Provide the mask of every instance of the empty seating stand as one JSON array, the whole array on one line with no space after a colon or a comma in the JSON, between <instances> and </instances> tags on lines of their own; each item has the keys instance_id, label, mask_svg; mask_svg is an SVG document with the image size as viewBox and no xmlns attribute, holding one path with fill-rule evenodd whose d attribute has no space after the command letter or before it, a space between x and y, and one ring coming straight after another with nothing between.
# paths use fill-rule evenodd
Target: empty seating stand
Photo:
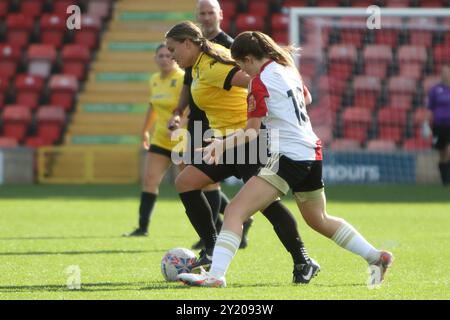
<instances>
[{"instance_id":1,"label":"empty seating stand","mask_svg":"<svg viewBox=\"0 0 450 320\"><path fill-rule=\"evenodd\" d=\"M2 120L3 136L15 139L19 142L23 141L26 135L32 120L32 117L30 109L24 106L16 105L8 105L7 107L6 105L2 114Z\"/></svg>"}]
</instances>

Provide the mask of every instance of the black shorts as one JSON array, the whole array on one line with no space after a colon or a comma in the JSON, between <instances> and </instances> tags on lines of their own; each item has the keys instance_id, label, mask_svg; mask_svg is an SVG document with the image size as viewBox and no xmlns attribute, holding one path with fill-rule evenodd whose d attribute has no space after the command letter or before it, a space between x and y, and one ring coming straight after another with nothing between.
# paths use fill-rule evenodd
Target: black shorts
<instances>
[{"instance_id":1,"label":"black shorts","mask_svg":"<svg viewBox=\"0 0 450 320\"><path fill-rule=\"evenodd\" d=\"M172 155L172 151L165 148L163 148L153 144L151 144L149 149L148 150L149 153L153 153L165 156L169 158L170 159Z\"/></svg>"},{"instance_id":2,"label":"black shorts","mask_svg":"<svg viewBox=\"0 0 450 320\"><path fill-rule=\"evenodd\" d=\"M434 147L438 150L445 150L450 143L450 126L437 126L433 127L433 135L436 141L434 145Z\"/></svg>"},{"instance_id":3,"label":"black shorts","mask_svg":"<svg viewBox=\"0 0 450 320\"><path fill-rule=\"evenodd\" d=\"M186 149L184 155L184 162L187 164L191 164L200 162L202 158L201 152L195 152L195 149L204 147L208 144L203 140L204 133L209 129L209 125L207 119L205 121L197 119L193 119L189 118L187 126L188 133ZM194 123L197 122L197 124Z\"/></svg>"},{"instance_id":4,"label":"black shorts","mask_svg":"<svg viewBox=\"0 0 450 320\"><path fill-rule=\"evenodd\" d=\"M284 194L286 194L291 189L293 193L302 192L309 192L318 190L323 188L324 186L322 178L322 161L295 161L283 155L277 154L273 154L269 159L266 165L261 169L257 175L271 184Z\"/></svg>"},{"instance_id":5,"label":"black shorts","mask_svg":"<svg viewBox=\"0 0 450 320\"><path fill-rule=\"evenodd\" d=\"M216 183L232 176L241 179L245 182L258 173L259 169L263 166L264 159L267 154L267 150L262 150L263 154L259 155L258 144L258 139L235 148L234 149L225 151L222 158L222 163L211 165L204 163L193 163L192 165L204 173Z\"/></svg>"}]
</instances>

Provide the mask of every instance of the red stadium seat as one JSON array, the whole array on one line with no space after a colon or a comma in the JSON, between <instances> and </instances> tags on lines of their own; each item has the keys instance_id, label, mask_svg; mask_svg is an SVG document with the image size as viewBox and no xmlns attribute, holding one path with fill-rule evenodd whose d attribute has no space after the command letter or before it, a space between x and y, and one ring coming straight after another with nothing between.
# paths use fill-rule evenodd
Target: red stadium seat
<instances>
[{"instance_id":1,"label":"red stadium seat","mask_svg":"<svg viewBox=\"0 0 450 320\"><path fill-rule=\"evenodd\" d=\"M30 109L24 106L14 105L6 106L2 115L3 125L3 132L4 136L16 139L16 140L21 141L25 138L28 128L31 123L32 118Z\"/></svg>"},{"instance_id":2,"label":"red stadium seat","mask_svg":"<svg viewBox=\"0 0 450 320\"><path fill-rule=\"evenodd\" d=\"M0 110L3 106L4 102L7 92L9 88L9 79L0 77Z\"/></svg>"},{"instance_id":3,"label":"red stadium seat","mask_svg":"<svg viewBox=\"0 0 450 320\"><path fill-rule=\"evenodd\" d=\"M408 3L411 1L407 0L385 0L385 6L389 8L408 8L410 4Z\"/></svg>"},{"instance_id":4,"label":"red stadium seat","mask_svg":"<svg viewBox=\"0 0 450 320\"><path fill-rule=\"evenodd\" d=\"M407 121L407 117L406 110L399 109L395 108L384 108L379 111L378 116L378 127L379 135L378 135L380 139L388 140L398 142L402 139L403 135L406 125Z\"/></svg>"},{"instance_id":5,"label":"red stadium seat","mask_svg":"<svg viewBox=\"0 0 450 320\"><path fill-rule=\"evenodd\" d=\"M361 145L359 141L351 139L347 139L343 138L345 139L335 139L330 145L330 150L337 151L356 151L361 149Z\"/></svg>"},{"instance_id":6,"label":"red stadium seat","mask_svg":"<svg viewBox=\"0 0 450 320\"><path fill-rule=\"evenodd\" d=\"M88 48L81 45L74 44L70 45L67 45L63 48L62 53L62 63L63 73L73 75L80 81L85 77L87 66L90 60L90 52Z\"/></svg>"},{"instance_id":7,"label":"red stadium seat","mask_svg":"<svg viewBox=\"0 0 450 320\"><path fill-rule=\"evenodd\" d=\"M443 64L447 64L450 63L450 46L446 45L438 45L433 48L433 57L435 68L435 73L440 73L441 68Z\"/></svg>"},{"instance_id":8,"label":"red stadium seat","mask_svg":"<svg viewBox=\"0 0 450 320\"><path fill-rule=\"evenodd\" d=\"M3 77L9 79L15 75L19 63L21 58L21 51L19 47L8 44L0 44L0 77Z\"/></svg>"},{"instance_id":9,"label":"red stadium seat","mask_svg":"<svg viewBox=\"0 0 450 320\"><path fill-rule=\"evenodd\" d=\"M28 73L31 75L35 75L43 78L47 78L50 75L52 66L56 59L56 52L55 47L51 45L41 44L32 44L28 49Z\"/></svg>"},{"instance_id":10,"label":"red stadium seat","mask_svg":"<svg viewBox=\"0 0 450 320\"><path fill-rule=\"evenodd\" d=\"M31 109L35 109L39 104L39 100L45 84L43 79L37 76L21 74L17 76L15 83L16 91L16 103L27 107Z\"/></svg>"},{"instance_id":11,"label":"red stadium seat","mask_svg":"<svg viewBox=\"0 0 450 320\"><path fill-rule=\"evenodd\" d=\"M0 0L0 18L5 17L7 14L9 10L8 10L9 8L10 0Z\"/></svg>"},{"instance_id":12,"label":"red stadium seat","mask_svg":"<svg viewBox=\"0 0 450 320\"><path fill-rule=\"evenodd\" d=\"M353 0L349 2L352 7L366 8L374 4L374 1L372 0Z\"/></svg>"},{"instance_id":13,"label":"red stadium seat","mask_svg":"<svg viewBox=\"0 0 450 320\"><path fill-rule=\"evenodd\" d=\"M381 89L381 83L379 79L375 77L365 76L356 76L353 83L354 95L354 105L360 107L366 108L372 110L375 108L378 96L380 95Z\"/></svg>"},{"instance_id":14,"label":"red stadium seat","mask_svg":"<svg viewBox=\"0 0 450 320\"><path fill-rule=\"evenodd\" d=\"M28 18L25 14L10 14L7 16L6 25L7 31L6 36L7 42L12 45L22 48L28 45L31 33L34 26L33 19Z\"/></svg>"},{"instance_id":15,"label":"red stadium seat","mask_svg":"<svg viewBox=\"0 0 450 320\"><path fill-rule=\"evenodd\" d=\"M271 36L273 40L277 43L281 45L288 45L289 43L289 35L287 31L274 31Z\"/></svg>"},{"instance_id":16,"label":"red stadium seat","mask_svg":"<svg viewBox=\"0 0 450 320\"><path fill-rule=\"evenodd\" d=\"M389 99L389 105L396 108L400 108L408 110L412 108L412 102L413 96L417 89L416 82L414 79L404 77L400 76L396 76L389 79L388 83Z\"/></svg>"},{"instance_id":17,"label":"red stadium seat","mask_svg":"<svg viewBox=\"0 0 450 320\"><path fill-rule=\"evenodd\" d=\"M329 42L331 32L333 25L333 19L324 17L317 17L313 18L306 18L303 20L304 28L304 32L302 32L304 38L303 42L304 42L308 45L312 45L323 48L327 47Z\"/></svg>"},{"instance_id":18,"label":"red stadium seat","mask_svg":"<svg viewBox=\"0 0 450 320\"><path fill-rule=\"evenodd\" d=\"M343 95L344 93L347 89L347 82L338 78L334 78L326 75L321 75L323 76L320 76L317 82L318 84L319 92L326 94L329 93L329 94L338 95Z\"/></svg>"},{"instance_id":19,"label":"red stadium seat","mask_svg":"<svg viewBox=\"0 0 450 320\"><path fill-rule=\"evenodd\" d=\"M299 69L301 74L306 76L311 77L315 76L316 72L317 65L320 65L323 60L322 51L319 47L313 46L306 46L301 49L300 53L299 64Z\"/></svg>"},{"instance_id":20,"label":"red stadium seat","mask_svg":"<svg viewBox=\"0 0 450 320\"><path fill-rule=\"evenodd\" d=\"M344 110L343 116L343 120L344 138L356 140L361 143L366 140L367 136L367 132L369 127L371 123L371 113L368 109L355 107L351 107Z\"/></svg>"},{"instance_id":21,"label":"red stadium seat","mask_svg":"<svg viewBox=\"0 0 450 320\"><path fill-rule=\"evenodd\" d=\"M43 14L40 20L41 36L41 42L45 44L53 45L57 48L60 48L63 42L65 33L67 29L65 16L62 16L54 14Z\"/></svg>"},{"instance_id":22,"label":"red stadium seat","mask_svg":"<svg viewBox=\"0 0 450 320\"><path fill-rule=\"evenodd\" d=\"M402 25L403 25L401 17L383 17L381 20L381 29L377 30L378 29L374 30L375 36L375 43L378 44L388 45L390 47L396 47L399 40L399 33L402 29Z\"/></svg>"},{"instance_id":23,"label":"red stadium seat","mask_svg":"<svg viewBox=\"0 0 450 320\"><path fill-rule=\"evenodd\" d=\"M239 14L236 19L236 25L237 33L238 33L249 30L257 30L262 31L264 27L264 17L251 14Z\"/></svg>"},{"instance_id":24,"label":"red stadium seat","mask_svg":"<svg viewBox=\"0 0 450 320\"><path fill-rule=\"evenodd\" d=\"M96 16L101 18L102 19L106 18L109 14L111 9L111 1L109 0L90 0L88 4L88 14Z\"/></svg>"},{"instance_id":25,"label":"red stadium seat","mask_svg":"<svg viewBox=\"0 0 450 320\"><path fill-rule=\"evenodd\" d=\"M33 148L37 148L41 147L50 146L52 145L52 143L38 136L33 136L35 137L28 137L25 142L25 145L28 147Z\"/></svg>"},{"instance_id":26,"label":"red stadium seat","mask_svg":"<svg viewBox=\"0 0 450 320\"><path fill-rule=\"evenodd\" d=\"M263 16L263 17L267 16L269 10L267 1L255 0L250 0L248 4L248 12L254 15L256 15Z\"/></svg>"},{"instance_id":27,"label":"red stadium seat","mask_svg":"<svg viewBox=\"0 0 450 320\"><path fill-rule=\"evenodd\" d=\"M409 29L410 39L409 43L413 45L419 46L432 47L433 31L426 29L432 26L437 26L437 22L435 18L429 17L420 17L418 18L410 18L408 23Z\"/></svg>"},{"instance_id":28,"label":"red stadium seat","mask_svg":"<svg viewBox=\"0 0 450 320\"><path fill-rule=\"evenodd\" d=\"M20 3L20 12L33 19L41 14L43 8L44 0L21 0Z\"/></svg>"},{"instance_id":29,"label":"red stadium seat","mask_svg":"<svg viewBox=\"0 0 450 320\"><path fill-rule=\"evenodd\" d=\"M70 110L73 106L75 95L78 90L78 82L75 76L69 75L53 75L50 79L49 87L50 91L50 104L62 107L66 111Z\"/></svg>"},{"instance_id":30,"label":"red stadium seat","mask_svg":"<svg viewBox=\"0 0 450 320\"><path fill-rule=\"evenodd\" d=\"M329 51L329 74L330 76L344 80L346 80L352 75L353 69L353 65L356 61L357 57L357 52L355 47L351 45L331 45Z\"/></svg>"},{"instance_id":31,"label":"red stadium seat","mask_svg":"<svg viewBox=\"0 0 450 320\"><path fill-rule=\"evenodd\" d=\"M224 1L220 1L221 8L223 13L224 21L226 17L228 19L235 15L235 14L237 10L237 2L233 0L222 0Z\"/></svg>"},{"instance_id":32,"label":"red stadium seat","mask_svg":"<svg viewBox=\"0 0 450 320\"><path fill-rule=\"evenodd\" d=\"M341 3L341 0L320 0L322 1L317 1L316 4L319 7L339 7Z\"/></svg>"},{"instance_id":33,"label":"red stadium seat","mask_svg":"<svg viewBox=\"0 0 450 320\"><path fill-rule=\"evenodd\" d=\"M403 146L403 150L408 151L416 151L427 150L431 149L432 145L432 140L430 139L427 140L423 139L411 138L406 140L405 139Z\"/></svg>"},{"instance_id":34,"label":"red stadium seat","mask_svg":"<svg viewBox=\"0 0 450 320\"><path fill-rule=\"evenodd\" d=\"M427 60L427 55L426 48L419 46L406 45L399 47L398 52L398 58L400 65L400 75L418 80L422 77L422 70Z\"/></svg>"},{"instance_id":35,"label":"red stadium seat","mask_svg":"<svg viewBox=\"0 0 450 320\"><path fill-rule=\"evenodd\" d=\"M413 121L415 137L417 138L421 138L422 136L422 126L424 122L424 121L431 122L432 122L433 119L431 111L427 108L421 107L423 108L417 108L414 113L413 117Z\"/></svg>"},{"instance_id":36,"label":"red stadium seat","mask_svg":"<svg viewBox=\"0 0 450 320\"><path fill-rule=\"evenodd\" d=\"M319 103L321 106L329 108L332 112L335 112L341 108L342 104L342 95L326 94L324 94L319 96Z\"/></svg>"},{"instance_id":37,"label":"red stadium seat","mask_svg":"<svg viewBox=\"0 0 450 320\"><path fill-rule=\"evenodd\" d=\"M420 0L420 7L429 8L436 8L445 7L444 0L425 0L427 1L422 0L421 2Z\"/></svg>"},{"instance_id":38,"label":"red stadium seat","mask_svg":"<svg viewBox=\"0 0 450 320\"><path fill-rule=\"evenodd\" d=\"M396 146L395 142L388 140L379 139L375 139L373 140L369 140L367 143L366 149L370 151L383 152L391 152L396 150Z\"/></svg>"},{"instance_id":39,"label":"red stadium seat","mask_svg":"<svg viewBox=\"0 0 450 320\"><path fill-rule=\"evenodd\" d=\"M336 114L329 108L325 106L317 106L315 107L308 107L307 110L308 115L313 126L314 128L316 125L321 126L326 125L330 127L333 127L336 119Z\"/></svg>"},{"instance_id":40,"label":"red stadium seat","mask_svg":"<svg viewBox=\"0 0 450 320\"><path fill-rule=\"evenodd\" d=\"M288 15L279 13L274 13L271 18L271 22L272 32L285 32L287 33L288 31L290 20Z\"/></svg>"},{"instance_id":41,"label":"red stadium seat","mask_svg":"<svg viewBox=\"0 0 450 320\"><path fill-rule=\"evenodd\" d=\"M75 43L78 44L87 46L89 49L93 49L97 47L98 43L98 37L101 27L101 21L99 17L87 14L83 14L81 20L81 30L75 30Z\"/></svg>"},{"instance_id":42,"label":"red stadium seat","mask_svg":"<svg viewBox=\"0 0 450 320\"><path fill-rule=\"evenodd\" d=\"M39 137L46 141L53 143L59 139L61 135L64 124L65 124L66 118L64 110L58 107L48 106L44 106L39 109L37 115L37 132Z\"/></svg>"},{"instance_id":43,"label":"red stadium seat","mask_svg":"<svg viewBox=\"0 0 450 320\"><path fill-rule=\"evenodd\" d=\"M363 55L365 63L365 75L372 76L380 78L384 78L387 73L387 68L390 63L392 63L393 57L392 50L389 46L385 45L368 45L364 48Z\"/></svg>"},{"instance_id":44,"label":"red stadium seat","mask_svg":"<svg viewBox=\"0 0 450 320\"><path fill-rule=\"evenodd\" d=\"M79 0L53 0L52 2L53 6L53 10L52 12L57 14L60 15L66 15L67 13L67 8L72 5L78 5Z\"/></svg>"},{"instance_id":45,"label":"red stadium seat","mask_svg":"<svg viewBox=\"0 0 450 320\"><path fill-rule=\"evenodd\" d=\"M288 7L286 8L295 7L307 7L309 3L309 0L286 0L284 1L283 2L283 7Z\"/></svg>"},{"instance_id":46,"label":"red stadium seat","mask_svg":"<svg viewBox=\"0 0 450 320\"><path fill-rule=\"evenodd\" d=\"M340 20L339 24L340 28L341 44L353 45L358 48L362 47L363 38L365 34L365 30L367 29L367 22L365 18L355 17L345 17Z\"/></svg>"},{"instance_id":47,"label":"red stadium seat","mask_svg":"<svg viewBox=\"0 0 450 320\"><path fill-rule=\"evenodd\" d=\"M4 137L0 136L0 149L5 148L14 148L18 146L19 144L17 140L13 138L8 137Z\"/></svg>"}]
</instances>

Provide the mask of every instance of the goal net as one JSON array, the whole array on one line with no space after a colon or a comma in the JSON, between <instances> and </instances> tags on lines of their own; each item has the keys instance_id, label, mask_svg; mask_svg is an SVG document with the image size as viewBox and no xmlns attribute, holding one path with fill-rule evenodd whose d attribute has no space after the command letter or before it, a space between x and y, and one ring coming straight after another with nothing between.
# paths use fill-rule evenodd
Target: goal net
<instances>
[{"instance_id":1,"label":"goal net","mask_svg":"<svg viewBox=\"0 0 450 320\"><path fill-rule=\"evenodd\" d=\"M302 48L298 62L300 71L313 96L313 103L308 110L313 127L325 146L324 177L327 183L439 183L438 152L432 148L433 138L426 121L429 116L427 100L429 90L441 81L441 70L443 65L450 63L450 9L386 9L373 6L367 9L353 8L291 8L290 13L290 42Z\"/></svg>"}]
</instances>

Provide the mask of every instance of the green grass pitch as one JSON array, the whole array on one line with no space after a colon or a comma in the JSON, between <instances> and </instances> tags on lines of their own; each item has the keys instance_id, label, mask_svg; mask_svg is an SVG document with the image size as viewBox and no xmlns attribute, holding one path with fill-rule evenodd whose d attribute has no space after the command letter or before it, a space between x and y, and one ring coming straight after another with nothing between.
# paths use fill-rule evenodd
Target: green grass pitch
<instances>
[{"instance_id":1,"label":"green grass pitch","mask_svg":"<svg viewBox=\"0 0 450 320\"><path fill-rule=\"evenodd\" d=\"M169 248L190 246L197 238L172 187L163 187L152 219L149 238L122 239L121 234L132 229L137 223L138 197L140 190L138 186L0 186L0 299L284 299L288 300L305 299L450 299L450 190L435 186L329 186L327 192L329 213L345 218L376 246L392 250L396 259L382 288L369 290L366 284L368 275L366 263L308 228L300 217L294 203L288 196L284 201L296 215L301 233L311 256L321 264L322 271L308 286L291 285L292 266L290 257L278 240L270 225L260 213L255 216L255 222L249 234L249 248L239 251L227 275L228 287L224 289L192 288L164 281L160 272L160 259ZM66 268L72 264L81 267L82 290L68 290L66 284L67 279ZM237 191L233 188L225 188L230 197Z\"/></svg>"}]
</instances>

